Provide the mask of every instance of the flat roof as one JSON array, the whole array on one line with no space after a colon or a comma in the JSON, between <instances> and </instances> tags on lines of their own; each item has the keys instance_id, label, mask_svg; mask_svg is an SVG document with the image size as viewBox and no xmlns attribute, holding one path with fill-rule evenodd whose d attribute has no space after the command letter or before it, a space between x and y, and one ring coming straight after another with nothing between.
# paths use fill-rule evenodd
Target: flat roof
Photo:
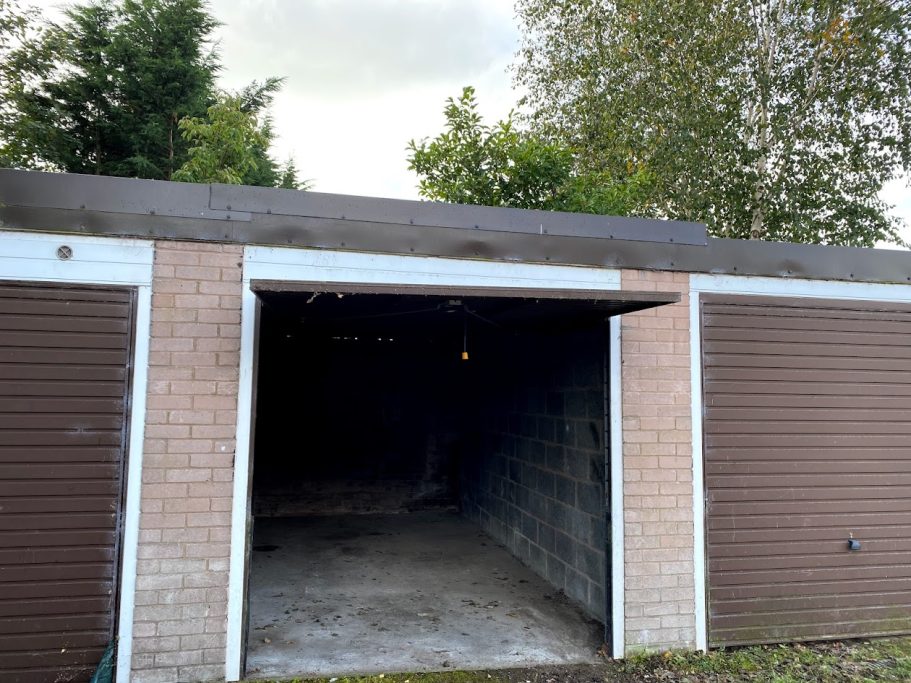
<instances>
[{"instance_id":1,"label":"flat roof","mask_svg":"<svg viewBox=\"0 0 911 683\"><path fill-rule=\"evenodd\" d=\"M0 229L314 248L400 254L671 271L911 284L911 252L906 251L707 238L705 226L697 223L363 197L233 185L179 183L163 181L0 169Z\"/></svg>"}]
</instances>

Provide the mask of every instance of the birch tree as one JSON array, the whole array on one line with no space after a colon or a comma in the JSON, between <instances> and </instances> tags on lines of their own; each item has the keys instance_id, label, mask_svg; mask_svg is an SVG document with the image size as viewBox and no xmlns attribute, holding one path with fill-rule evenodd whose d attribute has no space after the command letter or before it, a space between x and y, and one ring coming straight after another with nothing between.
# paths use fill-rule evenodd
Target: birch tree
<instances>
[{"instance_id":1,"label":"birch tree","mask_svg":"<svg viewBox=\"0 0 911 683\"><path fill-rule=\"evenodd\" d=\"M900 243L899 224L879 195L884 183L911 172L911 0L661 0L517 0L517 13L525 35L514 78L528 92L521 105L532 126L546 135L560 137L578 151L580 163L591 171L618 173L644 168L652 179L652 214L705 222L714 236L867 246L883 241Z\"/></svg>"}]
</instances>

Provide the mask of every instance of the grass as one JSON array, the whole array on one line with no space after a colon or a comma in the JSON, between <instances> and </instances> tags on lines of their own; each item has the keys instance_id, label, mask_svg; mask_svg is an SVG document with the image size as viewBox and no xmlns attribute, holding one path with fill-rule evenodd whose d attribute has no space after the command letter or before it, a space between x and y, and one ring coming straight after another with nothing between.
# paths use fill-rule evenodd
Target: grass
<instances>
[{"instance_id":1,"label":"grass","mask_svg":"<svg viewBox=\"0 0 911 683\"><path fill-rule=\"evenodd\" d=\"M449 671L447 672L433 672L371 675L367 676L356 676L332 678L304 679L292 679L289 683L340 683L505 683L508 679L504 676L506 672L468 671ZM255 681L251 683L280 683L277 681Z\"/></svg>"},{"instance_id":2,"label":"grass","mask_svg":"<svg viewBox=\"0 0 911 683\"><path fill-rule=\"evenodd\" d=\"M714 651L707 653L679 652L640 656L625 661L619 664L632 681L650 672L657 680L680 681L717 681L721 682L752 681L766 683L840 682L849 683L890 682L911 682L911 637L857 641L845 641L825 643L758 646Z\"/></svg>"},{"instance_id":3,"label":"grass","mask_svg":"<svg viewBox=\"0 0 911 683\"><path fill-rule=\"evenodd\" d=\"M343 677L332 679L296 679L295 683L440 683L747 683L911 683L911 638L885 638L883 639L806 644L758 646L714 651L707 653L676 651L654 654L637 654L620 661L606 661L594 666L590 665L490 671L459 671Z\"/></svg>"}]
</instances>

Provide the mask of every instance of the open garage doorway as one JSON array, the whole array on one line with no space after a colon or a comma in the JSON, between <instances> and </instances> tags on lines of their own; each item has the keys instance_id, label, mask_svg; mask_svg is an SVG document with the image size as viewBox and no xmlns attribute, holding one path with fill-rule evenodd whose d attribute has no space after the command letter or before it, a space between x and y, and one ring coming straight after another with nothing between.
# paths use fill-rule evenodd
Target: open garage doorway
<instances>
[{"instance_id":1,"label":"open garage doorway","mask_svg":"<svg viewBox=\"0 0 911 683\"><path fill-rule=\"evenodd\" d=\"M526 666L590 661L604 640L609 595L606 407L606 322L611 315L646 306L641 302L546 298L518 292L396 292L380 289L272 291L261 286L252 483L253 524L249 573L246 675L255 677Z\"/></svg>"}]
</instances>

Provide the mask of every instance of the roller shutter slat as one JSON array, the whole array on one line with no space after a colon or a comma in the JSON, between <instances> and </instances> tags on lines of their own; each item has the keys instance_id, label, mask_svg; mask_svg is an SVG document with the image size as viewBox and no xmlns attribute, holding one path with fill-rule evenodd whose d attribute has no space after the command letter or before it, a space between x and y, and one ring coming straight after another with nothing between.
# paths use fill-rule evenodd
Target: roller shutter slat
<instances>
[{"instance_id":1,"label":"roller shutter slat","mask_svg":"<svg viewBox=\"0 0 911 683\"><path fill-rule=\"evenodd\" d=\"M61 615L66 614L93 613L104 611L108 607L106 598L96 597L88 598L73 598L52 600L0 601L0 618L19 616L25 616L49 614Z\"/></svg>"},{"instance_id":2,"label":"roller shutter slat","mask_svg":"<svg viewBox=\"0 0 911 683\"><path fill-rule=\"evenodd\" d=\"M804 582L781 585L754 584L743 586L720 587L712 589L711 598L716 605L737 603L749 600L787 600L794 596L836 596L869 593L881 594L885 592L892 593L911 590L911 576L888 579L879 579L857 580L850 582L839 581L827 582ZM729 611L726 606L722 608Z\"/></svg>"},{"instance_id":3,"label":"roller shutter slat","mask_svg":"<svg viewBox=\"0 0 911 683\"><path fill-rule=\"evenodd\" d=\"M66 354L62 356L58 349L28 347L0 346L0 363L7 364L20 363L43 364L59 364L63 366L94 366L98 365L109 366L116 368L122 367L123 350L95 349L68 349Z\"/></svg>"},{"instance_id":4,"label":"roller shutter slat","mask_svg":"<svg viewBox=\"0 0 911 683\"><path fill-rule=\"evenodd\" d=\"M84 366L64 364L53 365L47 364L40 365L2 364L0 368L0 378L10 380L20 379L45 380L118 382L123 381L126 375L126 369L108 366Z\"/></svg>"},{"instance_id":5,"label":"roller shutter slat","mask_svg":"<svg viewBox=\"0 0 911 683\"><path fill-rule=\"evenodd\" d=\"M32 548L27 550L0 550L0 566L7 568L25 564L33 565L78 564L88 564L111 563L115 558L114 549L107 545L96 546L88 545L87 546L71 547Z\"/></svg>"},{"instance_id":6,"label":"roller shutter slat","mask_svg":"<svg viewBox=\"0 0 911 683\"><path fill-rule=\"evenodd\" d=\"M866 528L872 524L902 525L906 523L911 524L911 510L886 512L869 512L855 511L817 515L805 514L798 516L783 513L778 514L758 515L723 516L719 514L713 514L708 521L709 534L714 530L738 529L745 532L756 529L782 530L782 533L787 534L789 528L813 528L832 527L837 529L849 525L853 525L859 528Z\"/></svg>"},{"instance_id":7,"label":"roller shutter slat","mask_svg":"<svg viewBox=\"0 0 911 683\"><path fill-rule=\"evenodd\" d=\"M817 540L842 542L843 539L839 529L825 526L778 528L708 530L709 543L720 546L727 544L748 543L760 544L765 543L783 543L796 542L805 543L806 533L812 533ZM874 539L894 538L911 539L911 514L906 514L903 523L886 526L856 526L857 532L862 532L865 538Z\"/></svg>"},{"instance_id":8,"label":"roller shutter slat","mask_svg":"<svg viewBox=\"0 0 911 683\"><path fill-rule=\"evenodd\" d=\"M19 315L9 314L0 316L0 330L29 331L53 331L101 333L126 335L129 331L129 320L124 318L101 318L76 317L68 310L65 315Z\"/></svg>"}]
</instances>

